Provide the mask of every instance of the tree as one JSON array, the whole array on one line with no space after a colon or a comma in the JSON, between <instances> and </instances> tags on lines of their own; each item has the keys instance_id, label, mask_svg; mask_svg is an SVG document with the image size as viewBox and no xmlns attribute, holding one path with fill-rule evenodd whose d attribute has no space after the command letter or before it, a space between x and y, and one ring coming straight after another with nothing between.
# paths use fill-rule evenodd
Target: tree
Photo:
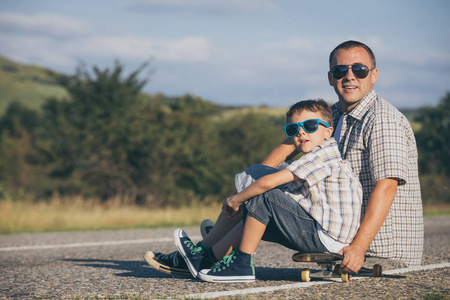
<instances>
[{"instance_id":1,"label":"tree","mask_svg":"<svg viewBox=\"0 0 450 300\"><path fill-rule=\"evenodd\" d=\"M424 173L443 173L450 177L450 164L447 162L450 157L450 92L447 92L446 96L442 98L436 107L426 107L420 108L415 120L416 121L421 123L421 128L416 134L417 143L419 151L420 157L419 161L420 165L420 171Z\"/></svg>"},{"instance_id":2,"label":"tree","mask_svg":"<svg viewBox=\"0 0 450 300\"><path fill-rule=\"evenodd\" d=\"M17 101L13 101L8 106L4 114L0 119L0 179L8 189L16 191L28 189L33 186L33 170L29 163L32 152L32 145L35 131L38 127L40 121L40 117L38 113Z\"/></svg>"},{"instance_id":3,"label":"tree","mask_svg":"<svg viewBox=\"0 0 450 300\"><path fill-rule=\"evenodd\" d=\"M427 204L436 203L450 203L450 165L448 161L450 154L450 93L448 93L441 100L436 107L424 107L419 110L415 120L421 123L421 129L416 133L416 137L419 153L419 168L423 202Z\"/></svg>"},{"instance_id":4,"label":"tree","mask_svg":"<svg viewBox=\"0 0 450 300\"><path fill-rule=\"evenodd\" d=\"M55 99L49 99L42 108L43 114L43 122L39 137L40 162L48 166L48 175L53 178L65 180L66 184L58 187L60 193L82 193L88 196L100 197L106 199L118 196L136 198L136 186L131 177L129 157L130 133L133 122L143 106L144 102L140 93L148 79L139 79L140 72L146 68L148 64L144 64L130 75L124 78L122 65L117 61L113 70L93 68L93 76L81 66L77 69L77 73L73 76L60 78L60 82L68 91L70 98L63 101Z\"/></svg>"}]
</instances>

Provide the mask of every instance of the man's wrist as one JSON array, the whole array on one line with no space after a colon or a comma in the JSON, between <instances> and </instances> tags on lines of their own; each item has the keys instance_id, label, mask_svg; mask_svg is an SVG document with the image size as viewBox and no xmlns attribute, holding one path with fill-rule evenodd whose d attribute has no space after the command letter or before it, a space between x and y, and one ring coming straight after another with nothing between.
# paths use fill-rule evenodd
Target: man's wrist
<instances>
[{"instance_id":1,"label":"man's wrist","mask_svg":"<svg viewBox=\"0 0 450 300\"><path fill-rule=\"evenodd\" d=\"M357 242L353 242L352 244L351 242L351 246L354 248L355 248L360 251L360 252L365 254L367 250L368 246L367 248L363 246Z\"/></svg>"}]
</instances>

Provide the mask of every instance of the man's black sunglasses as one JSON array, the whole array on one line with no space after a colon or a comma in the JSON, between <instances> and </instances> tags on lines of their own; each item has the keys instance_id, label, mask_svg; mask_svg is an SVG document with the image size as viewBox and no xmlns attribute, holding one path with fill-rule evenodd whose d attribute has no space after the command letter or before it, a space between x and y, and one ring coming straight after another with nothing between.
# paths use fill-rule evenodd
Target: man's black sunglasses
<instances>
[{"instance_id":1,"label":"man's black sunglasses","mask_svg":"<svg viewBox=\"0 0 450 300\"><path fill-rule=\"evenodd\" d=\"M366 65L360 64L350 65L352 66L342 65L338 65L334 66L331 70L331 74L332 73L334 78L338 80L339 79L343 78L347 73L350 67L355 76L359 78L359 79L363 79L367 77L370 71L372 71L375 67L371 69L369 69Z\"/></svg>"}]
</instances>

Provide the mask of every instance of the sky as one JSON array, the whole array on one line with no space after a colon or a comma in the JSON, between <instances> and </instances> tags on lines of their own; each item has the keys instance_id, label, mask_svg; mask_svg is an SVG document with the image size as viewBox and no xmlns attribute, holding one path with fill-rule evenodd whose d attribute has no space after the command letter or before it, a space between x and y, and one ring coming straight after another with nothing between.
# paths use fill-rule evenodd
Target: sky
<instances>
[{"instance_id":1,"label":"sky","mask_svg":"<svg viewBox=\"0 0 450 300\"><path fill-rule=\"evenodd\" d=\"M113 68L116 61L120 62L129 74L145 62L150 62L150 67L142 75L151 78L143 90L152 94L161 93L167 96L180 96L187 93L222 105L288 107L301 99L322 98L332 103L338 99L327 79L329 53L341 42L352 39L366 43L375 53L379 75L375 88L378 94L398 108L415 108L427 105L436 105L450 90L450 0L345 1L327 0L322 1L288 0L86 0L0 0L0 54L19 63L37 65L70 75L74 73L81 62L90 70L95 66L102 69Z\"/></svg>"}]
</instances>

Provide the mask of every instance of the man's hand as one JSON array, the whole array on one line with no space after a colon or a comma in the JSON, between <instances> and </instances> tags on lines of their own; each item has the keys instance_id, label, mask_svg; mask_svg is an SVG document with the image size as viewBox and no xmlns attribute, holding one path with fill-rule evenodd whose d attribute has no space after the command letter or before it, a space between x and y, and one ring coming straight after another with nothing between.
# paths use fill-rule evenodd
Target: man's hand
<instances>
[{"instance_id":1,"label":"man's hand","mask_svg":"<svg viewBox=\"0 0 450 300\"><path fill-rule=\"evenodd\" d=\"M365 253L381 227L388 214L393 201L397 192L398 179L394 178L386 178L376 182L375 187L370 197L366 210L364 218L358 231L351 245L343 248L337 253L344 255L344 259L341 265L342 270L349 273L355 273L359 271L363 264L365 257Z\"/></svg>"},{"instance_id":2,"label":"man's hand","mask_svg":"<svg viewBox=\"0 0 450 300\"><path fill-rule=\"evenodd\" d=\"M238 203L235 201L233 201L233 196L232 196L228 198L223 202L222 210L225 215L229 218L233 217L235 215L239 212L240 208L240 203Z\"/></svg>"},{"instance_id":3,"label":"man's hand","mask_svg":"<svg viewBox=\"0 0 450 300\"><path fill-rule=\"evenodd\" d=\"M356 245L350 245L348 246L343 248L337 253L345 256L341 264L341 270L349 274L356 273L360 270L363 265L365 258L365 252L360 246Z\"/></svg>"}]
</instances>

